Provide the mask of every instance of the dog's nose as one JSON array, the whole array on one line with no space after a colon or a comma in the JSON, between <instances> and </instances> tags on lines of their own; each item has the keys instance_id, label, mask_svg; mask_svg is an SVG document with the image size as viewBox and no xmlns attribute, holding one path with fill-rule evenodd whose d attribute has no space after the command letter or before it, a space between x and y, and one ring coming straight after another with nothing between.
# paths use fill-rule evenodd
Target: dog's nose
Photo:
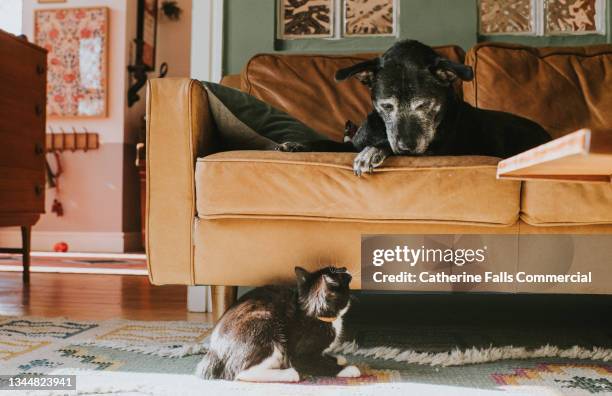
<instances>
[{"instance_id":1,"label":"dog's nose","mask_svg":"<svg viewBox=\"0 0 612 396\"><path fill-rule=\"evenodd\" d=\"M398 142L398 146L400 150L405 151L412 151L416 148L416 144L407 144L403 142Z\"/></svg>"}]
</instances>

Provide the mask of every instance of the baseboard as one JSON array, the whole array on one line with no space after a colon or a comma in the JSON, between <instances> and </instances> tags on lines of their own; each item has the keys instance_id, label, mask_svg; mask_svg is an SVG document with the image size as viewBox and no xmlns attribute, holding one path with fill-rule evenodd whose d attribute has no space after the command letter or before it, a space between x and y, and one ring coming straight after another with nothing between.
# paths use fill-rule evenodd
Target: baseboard
<instances>
[{"instance_id":1,"label":"baseboard","mask_svg":"<svg viewBox=\"0 0 612 396\"><path fill-rule=\"evenodd\" d=\"M53 246L58 242L64 242L68 244L69 251L86 252L115 253L120 253L141 250L141 232L63 232L41 231L32 230L31 250L40 251L53 251ZM6 229L0 231L0 246L5 247L21 247L21 234L19 229Z\"/></svg>"}]
</instances>

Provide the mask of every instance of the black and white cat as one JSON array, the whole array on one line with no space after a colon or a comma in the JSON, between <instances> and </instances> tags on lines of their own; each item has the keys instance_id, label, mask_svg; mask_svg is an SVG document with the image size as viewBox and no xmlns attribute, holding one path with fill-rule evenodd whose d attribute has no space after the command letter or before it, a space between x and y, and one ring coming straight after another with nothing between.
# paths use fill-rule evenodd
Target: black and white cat
<instances>
[{"instance_id":1,"label":"black and white cat","mask_svg":"<svg viewBox=\"0 0 612 396\"><path fill-rule=\"evenodd\" d=\"M360 377L360 370L354 366L345 366L346 360L341 357L333 357L327 353L338 343L342 332L343 318L350 306L349 284L352 278L345 268L327 267L312 273L296 266L297 288L282 286L267 286L254 289L243 296L225 313L215 327L211 336L210 349L197 370L204 378L264 382L297 382L304 375L321 376Z\"/></svg>"}]
</instances>

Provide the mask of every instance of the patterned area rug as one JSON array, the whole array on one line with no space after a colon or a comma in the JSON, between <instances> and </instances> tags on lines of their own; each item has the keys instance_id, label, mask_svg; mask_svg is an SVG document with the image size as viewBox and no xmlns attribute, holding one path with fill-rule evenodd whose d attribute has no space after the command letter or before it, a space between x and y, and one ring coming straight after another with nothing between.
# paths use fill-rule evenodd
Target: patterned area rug
<instances>
[{"instance_id":1,"label":"patterned area rug","mask_svg":"<svg viewBox=\"0 0 612 396\"><path fill-rule=\"evenodd\" d=\"M298 384L279 384L262 386L221 381L204 381L193 374L202 357L212 325L193 322L143 322L116 320L99 322L25 317L0 317L0 374L35 373L76 373L79 393L173 394L189 384L180 394L203 394L202 390L235 392L243 394L336 394L342 390L364 394L382 393L391 394L444 394L461 395L498 394L501 389L507 394L588 395L612 395L612 349L583 347L565 348L546 347L533 349L502 347L430 352L372 345L372 335L367 336L369 345L359 346L353 342L344 344L341 348L349 362L362 368L362 377L352 379L324 378L305 378Z\"/></svg>"}]
</instances>

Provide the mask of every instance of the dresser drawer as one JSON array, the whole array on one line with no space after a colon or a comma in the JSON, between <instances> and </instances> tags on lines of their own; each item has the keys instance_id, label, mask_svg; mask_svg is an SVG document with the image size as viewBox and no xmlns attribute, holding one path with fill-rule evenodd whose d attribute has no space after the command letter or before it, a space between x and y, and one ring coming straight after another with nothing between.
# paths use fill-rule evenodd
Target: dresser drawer
<instances>
[{"instance_id":1,"label":"dresser drawer","mask_svg":"<svg viewBox=\"0 0 612 396\"><path fill-rule=\"evenodd\" d=\"M3 87L0 93L0 140L7 134L11 134L20 135L24 138L39 138L41 134L44 134L45 124L45 94L42 86L38 92L20 92L11 88L5 90ZM0 80L0 87L2 83Z\"/></svg>"},{"instance_id":2,"label":"dresser drawer","mask_svg":"<svg viewBox=\"0 0 612 396\"><path fill-rule=\"evenodd\" d=\"M0 79L3 89L13 87L17 87L23 92L32 91L36 92L46 85L46 51L26 41L7 34L0 34L0 61Z\"/></svg>"},{"instance_id":3,"label":"dresser drawer","mask_svg":"<svg viewBox=\"0 0 612 396\"><path fill-rule=\"evenodd\" d=\"M44 134L39 132L37 138L24 138L24 136L19 134L5 134L0 131L0 168L12 168L36 170L39 171L45 167L45 151Z\"/></svg>"},{"instance_id":4,"label":"dresser drawer","mask_svg":"<svg viewBox=\"0 0 612 396\"><path fill-rule=\"evenodd\" d=\"M45 177L44 146L45 130L46 78L46 50L1 31L0 32L0 219L9 219L16 224L32 224L40 213L44 213Z\"/></svg>"},{"instance_id":5,"label":"dresser drawer","mask_svg":"<svg viewBox=\"0 0 612 396\"><path fill-rule=\"evenodd\" d=\"M6 33L0 31L0 158L8 152L2 147L7 134L19 135L24 139L41 139L45 128L46 84L46 50Z\"/></svg>"},{"instance_id":6,"label":"dresser drawer","mask_svg":"<svg viewBox=\"0 0 612 396\"><path fill-rule=\"evenodd\" d=\"M44 213L45 176L43 170L14 169L14 168L0 167L0 214L19 213Z\"/></svg>"}]
</instances>

